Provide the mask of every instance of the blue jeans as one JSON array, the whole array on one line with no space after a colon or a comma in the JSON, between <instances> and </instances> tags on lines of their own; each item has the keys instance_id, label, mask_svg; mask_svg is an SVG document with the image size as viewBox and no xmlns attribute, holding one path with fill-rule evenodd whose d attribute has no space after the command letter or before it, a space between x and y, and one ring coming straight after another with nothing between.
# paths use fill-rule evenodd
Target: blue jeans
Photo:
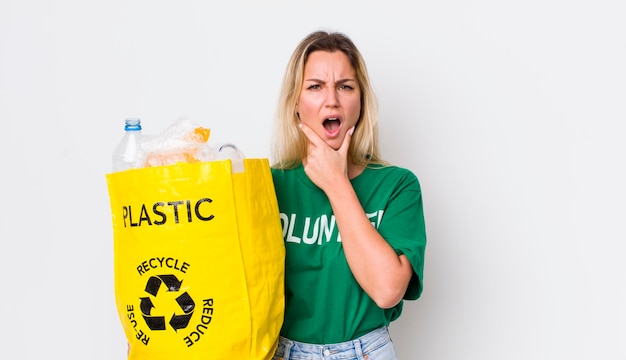
<instances>
[{"instance_id":1,"label":"blue jeans","mask_svg":"<svg viewBox=\"0 0 626 360\"><path fill-rule=\"evenodd\" d=\"M272 360L377 360L397 360L396 352L388 331L387 327L382 327L354 340L335 344L320 345L297 342L285 338L281 336L279 342L276 352Z\"/></svg>"}]
</instances>

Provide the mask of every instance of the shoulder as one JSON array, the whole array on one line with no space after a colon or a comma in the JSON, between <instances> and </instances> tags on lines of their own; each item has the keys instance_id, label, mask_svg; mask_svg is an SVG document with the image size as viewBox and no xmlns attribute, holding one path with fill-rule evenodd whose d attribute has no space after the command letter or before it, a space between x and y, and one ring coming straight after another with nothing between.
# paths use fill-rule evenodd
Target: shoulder
<instances>
[{"instance_id":1,"label":"shoulder","mask_svg":"<svg viewBox=\"0 0 626 360\"><path fill-rule=\"evenodd\" d=\"M296 169L285 169L273 167L270 168L270 169L272 176L278 177L282 177L292 175L294 174Z\"/></svg>"},{"instance_id":2,"label":"shoulder","mask_svg":"<svg viewBox=\"0 0 626 360\"><path fill-rule=\"evenodd\" d=\"M414 187L419 190L420 186L419 180L415 173L409 169L394 165L388 165L372 164L367 167L364 173L370 176L377 177L385 180L385 182L394 183L398 184L398 185Z\"/></svg>"},{"instance_id":3,"label":"shoulder","mask_svg":"<svg viewBox=\"0 0 626 360\"><path fill-rule=\"evenodd\" d=\"M271 174L274 181L275 182L280 181L285 175L285 173L287 170L276 168L270 168Z\"/></svg>"},{"instance_id":4,"label":"shoulder","mask_svg":"<svg viewBox=\"0 0 626 360\"><path fill-rule=\"evenodd\" d=\"M273 167L270 168L273 180L275 184L279 184L291 181L300 177L302 172L299 167L291 169L285 169Z\"/></svg>"}]
</instances>

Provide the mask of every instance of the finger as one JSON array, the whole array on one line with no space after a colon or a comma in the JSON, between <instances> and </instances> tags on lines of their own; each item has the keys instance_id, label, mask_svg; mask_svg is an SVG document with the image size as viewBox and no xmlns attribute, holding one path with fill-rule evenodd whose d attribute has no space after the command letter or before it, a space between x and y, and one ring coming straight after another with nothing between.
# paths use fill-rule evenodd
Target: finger
<instances>
[{"instance_id":1,"label":"finger","mask_svg":"<svg viewBox=\"0 0 626 360\"><path fill-rule=\"evenodd\" d=\"M325 143L324 142L311 128L304 124L300 123L298 125L307 138L308 138L309 142L316 146L324 145Z\"/></svg>"},{"instance_id":2,"label":"finger","mask_svg":"<svg viewBox=\"0 0 626 360\"><path fill-rule=\"evenodd\" d=\"M347 155L352 135L355 129L355 126L354 126L348 130L345 135L341 146L338 150L341 154L346 155Z\"/></svg>"}]
</instances>

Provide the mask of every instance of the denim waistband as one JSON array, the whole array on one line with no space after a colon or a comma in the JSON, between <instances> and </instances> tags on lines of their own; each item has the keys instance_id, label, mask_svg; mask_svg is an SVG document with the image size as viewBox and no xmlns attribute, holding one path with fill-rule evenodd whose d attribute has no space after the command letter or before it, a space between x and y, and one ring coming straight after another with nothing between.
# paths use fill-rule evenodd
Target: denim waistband
<instances>
[{"instance_id":1,"label":"denim waistband","mask_svg":"<svg viewBox=\"0 0 626 360\"><path fill-rule=\"evenodd\" d=\"M391 341L387 326L372 331L354 340L339 343L319 345L299 342L288 339L280 336L279 343L285 359L321 359L330 360L353 359L360 359L366 354L382 346Z\"/></svg>"}]
</instances>

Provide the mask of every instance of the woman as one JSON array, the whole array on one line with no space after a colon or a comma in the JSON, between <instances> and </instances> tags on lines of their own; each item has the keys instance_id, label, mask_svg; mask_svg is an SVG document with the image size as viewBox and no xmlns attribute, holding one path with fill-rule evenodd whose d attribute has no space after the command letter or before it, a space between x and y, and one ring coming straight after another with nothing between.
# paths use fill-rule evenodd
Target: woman
<instances>
[{"instance_id":1,"label":"woman","mask_svg":"<svg viewBox=\"0 0 626 360\"><path fill-rule=\"evenodd\" d=\"M426 239L420 185L415 175L408 170L387 164L380 158L377 141L377 103L370 84L364 60L353 42L345 34L319 31L310 34L300 42L288 63L279 100L274 144L272 173L276 189L286 249L285 302L285 317L278 348L273 359L370 359L397 359L387 328L389 323L400 316L404 299L417 299L422 291L423 262Z\"/></svg>"}]
</instances>

